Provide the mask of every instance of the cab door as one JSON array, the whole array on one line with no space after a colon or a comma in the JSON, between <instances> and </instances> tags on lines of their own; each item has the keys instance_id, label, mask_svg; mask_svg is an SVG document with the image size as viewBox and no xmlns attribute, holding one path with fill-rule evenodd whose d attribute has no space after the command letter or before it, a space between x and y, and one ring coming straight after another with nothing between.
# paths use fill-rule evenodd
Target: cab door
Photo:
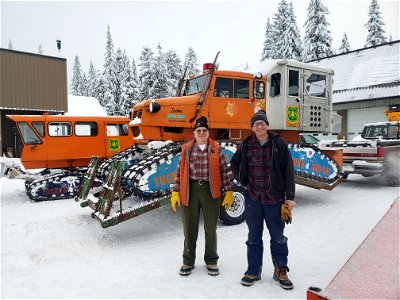
<instances>
[{"instance_id":1,"label":"cab door","mask_svg":"<svg viewBox=\"0 0 400 300\"><path fill-rule=\"evenodd\" d=\"M209 114L210 120L215 128L240 128L237 123L243 123L243 126L249 126L249 121L254 112L254 103L251 98L252 97L250 90L252 87L252 82L247 78L233 78L225 76L216 76L213 80L211 87L212 96L208 98L210 99L209 107ZM230 123L236 123L231 125Z\"/></svg>"},{"instance_id":2,"label":"cab door","mask_svg":"<svg viewBox=\"0 0 400 300\"><path fill-rule=\"evenodd\" d=\"M107 122L105 128L106 133L105 134L105 153L107 157L115 154L133 145L133 139L129 135L129 130L128 123L112 122Z\"/></svg>"},{"instance_id":3,"label":"cab door","mask_svg":"<svg viewBox=\"0 0 400 300\"><path fill-rule=\"evenodd\" d=\"M328 130L329 111L328 98L329 96L327 88L328 83L326 74L315 71L304 70L303 83L303 92L301 110L301 120L302 130L314 132L324 132Z\"/></svg>"}]
</instances>

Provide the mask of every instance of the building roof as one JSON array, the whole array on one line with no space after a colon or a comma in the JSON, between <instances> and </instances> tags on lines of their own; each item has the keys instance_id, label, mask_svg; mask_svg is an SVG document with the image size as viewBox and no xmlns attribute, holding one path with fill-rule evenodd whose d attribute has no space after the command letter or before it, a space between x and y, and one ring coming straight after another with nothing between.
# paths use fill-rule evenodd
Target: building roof
<instances>
[{"instance_id":1,"label":"building roof","mask_svg":"<svg viewBox=\"0 0 400 300\"><path fill-rule=\"evenodd\" d=\"M400 41L395 41L385 44L356 50L311 62L311 63L332 68L335 72L333 86L333 103L351 102L381 98L396 97L400 96L400 70L399 49Z\"/></svg>"}]
</instances>

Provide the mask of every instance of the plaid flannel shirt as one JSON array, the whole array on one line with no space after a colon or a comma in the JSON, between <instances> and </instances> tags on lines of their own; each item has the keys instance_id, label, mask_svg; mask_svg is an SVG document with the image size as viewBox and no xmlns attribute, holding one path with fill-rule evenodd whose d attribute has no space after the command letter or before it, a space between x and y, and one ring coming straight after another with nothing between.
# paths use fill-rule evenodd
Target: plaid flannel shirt
<instances>
[{"instance_id":1,"label":"plaid flannel shirt","mask_svg":"<svg viewBox=\"0 0 400 300\"><path fill-rule=\"evenodd\" d=\"M272 144L271 140L268 140L262 147L258 140L254 136L249 140L248 145L247 157L249 172L249 182L247 186L247 189L252 199L257 201L261 200L261 203L266 204L274 204L281 203L283 199L274 199L269 196L270 183L270 179Z\"/></svg>"},{"instance_id":2,"label":"plaid flannel shirt","mask_svg":"<svg viewBox=\"0 0 400 300\"><path fill-rule=\"evenodd\" d=\"M196 180L209 180L209 157L208 153L209 149L209 145L202 151L198 145L194 143L189 159L189 178ZM233 178L233 176L228 166L223 153L220 148L219 156L221 180L222 190L227 191L232 190L231 182ZM176 176L173 190L178 192L180 189L180 162L178 165L176 172Z\"/></svg>"}]
</instances>

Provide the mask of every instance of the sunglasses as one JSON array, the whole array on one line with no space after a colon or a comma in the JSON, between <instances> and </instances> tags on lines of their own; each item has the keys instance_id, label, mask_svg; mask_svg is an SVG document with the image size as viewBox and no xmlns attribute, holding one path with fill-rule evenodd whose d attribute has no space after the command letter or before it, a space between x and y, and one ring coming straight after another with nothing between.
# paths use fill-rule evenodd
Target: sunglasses
<instances>
[{"instance_id":1,"label":"sunglasses","mask_svg":"<svg viewBox=\"0 0 400 300\"><path fill-rule=\"evenodd\" d=\"M198 129L194 131L197 133L205 133L209 131L206 129Z\"/></svg>"},{"instance_id":2,"label":"sunglasses","mask_svg":"<svg viewBox=\"0 0 400 300\"><path fill-rule=\"evenodd\" d=\"M265 122L261 121L262 122L258 122L254 123L253 127L256 128L260 126L263 127L267 125Z\"/></svg>"}]
</instances>

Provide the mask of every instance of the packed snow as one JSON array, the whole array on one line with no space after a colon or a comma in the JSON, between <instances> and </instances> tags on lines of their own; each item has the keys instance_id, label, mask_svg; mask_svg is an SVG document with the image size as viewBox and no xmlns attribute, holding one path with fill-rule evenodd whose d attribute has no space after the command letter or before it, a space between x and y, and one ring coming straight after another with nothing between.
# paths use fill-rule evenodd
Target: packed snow
<instances>
[{"instance_id":1,"label":"packed snow","mask_svg":"<svg viewBox=\"0 0 400 300\"><path fill-rule=\"evenodd\" d=\"M272 264L270 259L268 232L264 234L265 249L262 279L251 287L242 287L239 282L246 268L246 247L247 227L245 223L234 226L218 225L218 244L220 275L216 277L209 276L203 261L204 245L204 234L201 223L198 242L196 267L189 277L181 277L178 273L182 260L183 235L181 221L181 206L175 214L168 205L106 229L102 229L99 223L90 217L91 209L81 208L73 199L33 203L25 194L23 181L1 178L1 297L7 298L214 298L305 299L308 286L326 287L335 275L386 212L399 193L399 187L386 187L379 177L364 178L357 175L351 175L348 180L339 185L332 191L321 191L297 185L297 192L293 223L287 226L285 233L289 240L289 276L295 287L293 291L284 291L272 278ZM398 238L398 228L393 228L393 238ZM359 272L368 271L360 268Z\"/></svg>"}]
</instances>

